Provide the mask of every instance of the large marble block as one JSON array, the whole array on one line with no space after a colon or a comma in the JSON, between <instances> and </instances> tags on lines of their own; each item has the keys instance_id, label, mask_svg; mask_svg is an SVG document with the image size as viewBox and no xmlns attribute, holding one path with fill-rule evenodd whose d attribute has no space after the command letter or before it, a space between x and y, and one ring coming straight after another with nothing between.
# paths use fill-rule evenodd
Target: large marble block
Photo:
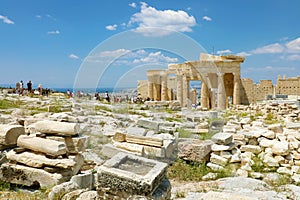
<instances>
[{"instance_id":1,"label":"large marble block","mask_svg":"<svg viewBox=\"0 0 300 200\"><path fill-rule=\"evenodd\" d=\"M113 191L124 191L127 193L137 195L150 195L160 184L165 178L166 174L167 164L153 160L129 154L123 153L119 153L107 161L101 166L98 169L98 179L96 184L98 189L101 190L101 188L109 188Z\"/></svg>"}]
</instances>

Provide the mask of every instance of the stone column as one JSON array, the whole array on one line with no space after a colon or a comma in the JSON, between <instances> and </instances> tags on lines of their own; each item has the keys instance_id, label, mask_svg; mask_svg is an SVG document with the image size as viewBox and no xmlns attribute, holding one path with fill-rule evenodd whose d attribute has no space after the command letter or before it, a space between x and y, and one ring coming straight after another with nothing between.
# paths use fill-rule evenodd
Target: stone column
<instances>
[{"instance_id":1,"label":"stone column","mask_svg":"<svg viewBox=\"0 0 300 200\"><path fill-rule=\"evenodd\" d=\"M241 104L241 88L240 73L234 73L234 83L233 98L233 105L237 105Z\"/></svg>"},{"instance_id":2,"label":"stone column","mask_svg":"<svg viewBox=\"0 0 300 200\"><path fill-rule=\"evenodd\" d=\"M167 80L167 74L165 73L164 72L161 76L161 100L163 101L167 101L168 99L168 95Z\"/></svg>"},{"instance_id":3,"label":"stone column","mask_svg":"<svg viewBox=\"0 0 300 200\"><path fill-rule=\"evenodd\" d=\"M222 110L226 109L226 97L224 84L223 77L223 73L217 73L218 77L218 109Z\"/></svg>"},{"instance_id":4,"label":"stone column","mask_svg":"<svg viewBox=\"0 0 300 200\"><path fill-rule=\"evenodd\" d=\"M205 108L209 108L209 91L207 86L208 85L203 82L205 81L202 81L201 88L201 107Z\"/></svg>"},{"instance_id":5,"label":"stone column","mask_svg":"<svg viewBox=\"0 0 300 200\"><path fill-rule=\"evenodd\" d=\"M182 75L177 75L177 99L180 103L182 107L183 103L182 105L183 102L183 90L182 79Z\"/></svg>"},{"instance_id":6,"label":"stone column","mask_svg":"<svg viewBox=\"0 0 300 200\"><path fill-rule=\"evenodd\" d=\"M154 98L154 90L153 92L154 88L153 77L152 76L148 76L148 96L152 101Z\"/></svg>"},{"instance_id":7,"label":"stone column","mask_svg":"<svg viewBox=\"0 0 300 200\"><path fill-rule=\"evenodd\" d=\"M183 75L182 81L183 89L182 88L183 92L182 96L183 96L182 102L182 106L185 107L187 106L189 99L190 88L189 85L189 81L186 76L187 75Z\"/></svg>"}]
</instances>

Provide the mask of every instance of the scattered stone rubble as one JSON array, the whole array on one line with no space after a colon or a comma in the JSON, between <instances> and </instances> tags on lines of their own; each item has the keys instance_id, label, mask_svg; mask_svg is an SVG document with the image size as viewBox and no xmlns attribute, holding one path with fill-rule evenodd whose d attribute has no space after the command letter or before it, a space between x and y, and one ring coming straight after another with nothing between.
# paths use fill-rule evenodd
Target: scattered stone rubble
<instances>
[{"instance_id":1,"label":"scattered stone rubble","mask_svg":"<svg viewBox=\"0 0 300 200\"><path fill-rule=\"evenodd\" d=\"M79 136L79 132L78 125L74 123L70 123L44 120L46 121L39 121L31 125L30 135L24 135L25 131L24 127L21 126L23 130L18 132L18 134L5 134L14 138L9 141L14 141L6 144L15 144L18 146L10 150L6 153L6 157L9 162L2 164L0 168L0 180L8 182L28 186L36 186L45 187L52 186L70 180L72 176L77 174L80 170L84 163L84 159L81 153L85 150L85 145L87 138Z\"/></svg>"},{"instance_id":2,"label":"scattered stone rubble","mask_svg":"<svg viewBox=\"0 0 300 200\"><path fill-rule=\"evenodd\" d=\"M208 123L207 118L220 118L221 115L214 111L202 112L203 111L192 112L184 109L180 112L176 112L176 117L180 116L182 120L169 122L163 119L174 117L174 115L164 112L152 113L148 110L137 110L135 115L131 115L114 112L115 108L111 105L100 105L107 109L95 111L94 107L98 103L73 103L72 112L54 113L46 112L27 117L23 111L15 109L10 116L0 113L0 148L5 153L0 155L0 180L28 186L55 186L49 195L49 199L126 199L151 198L159 200L170 199L171 186L165 175L167 163L171 162L176 158L178 141L178 157L186 160L205 162L212 172L203 177L203 181L215 179L220 171L230 169L235 176L256 178L270 184L283 176L289 178L296 184L300 183L300 112L296 104L277 102L262 104L232 107L230 111L247 113L247 116L235 115L229 116L228 120L218 120ZM211 140L185 139L176 140L176 131L181 128L190 131L196 135L207 133L212 129L219 131ZM176 110L178 105L165 104L151 102L145 108L153 108ZM222 195L215 191L205 194L194 193L186 197L213 197ZM41 105L45 107L50 100L41 101L36 99L35 106ZM97 143L100 136L107 137L108 144ZM111 159L105 162L94 152ZM88 141L88 137L80 135L96 136L92 141ZM86 147L93 144L93 149L86 151ZM225 200L230 194L222 191ZM281 196L273 194L274 198L285 199ZM270 114L274 118L270 121ZM294 187L294 193L298 193ZM25 99L29 102L34 100ZM152 160L153 158L161 161Z\"/></svg>"},{"instance_id":3,"label":"scattered stone rubble","mask_svg":"<svg viewBox=\"0 0 300 200\"><path fill-rule=\"evenodd\" d=\"M298 121L300 117L298 107L294 104L288 104L272 103L267 104L244 106L236 106L232 110L241 111L245 111L250 114L245 117L240 117L232 116L223 128L222 132L216 134L211 138L212 142L196 140L192 141L183 141L178 143L179 151L179 156L187 160L202 161L206 162L209 156L207 166L216 173L210 173L203 177L203 181L217 178L217 172L230 168L236 176L249 177L260 179L264 179L268 183L268 177L270 173L275 171L281 175L287 175L296 183L300 183L300 124ZM267 117L270 112L276 117L275 124L267 124ZM254 121L251 120L250 113L254 116L259 113L258 118Z\"/></svg>"}]
</instances>

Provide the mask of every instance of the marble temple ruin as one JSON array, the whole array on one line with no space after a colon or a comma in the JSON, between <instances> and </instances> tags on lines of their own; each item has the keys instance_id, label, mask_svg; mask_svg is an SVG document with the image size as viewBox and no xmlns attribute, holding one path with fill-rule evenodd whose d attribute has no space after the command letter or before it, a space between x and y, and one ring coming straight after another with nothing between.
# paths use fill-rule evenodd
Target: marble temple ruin
<instances>
[{"instance_id":1,"label":"marble temple ruin","mask_svg":"<svg viewBox=\"0 0 300 200\"><path fill-rule=\"evenodd\" d=\"M154 101L164 101L164 102L176 100L179 102L181 107L188 107L196 103L200 96L199 102L202 108L224 110L231 104L236 105L243 104L245 105L272 98L287 98L287 96L300 96L300 77L294 77L290 78L278 76L277 82L274 86L271 80L262 80L258 83L254 83L252 79L248 78L241 78L241 64L246 59L240 56L230 55L217 56L208 54L200 54L200 60L194 61L189 61L179 64L169 64L167 69L159 70L147 70L147 74L148 80L138 80L138 94L144 99L148 99ZM199 88L199 92L194 89L190 88L190 81L200 81Z\"/></svg>"},{"instance_id":2,"label":"marble temple ruin","mask_svg":"<svg viewBox=\"0 0 300 200\"><path fill-rule=\"evenodd\" d=\"M225 56L217 56L206 54L200 54L200 60L194 61L190 61L180 64L169 64L166 70L147 70L148 81L139 81L138 91L142 96L152 100L161 101L178 100L183 108L191 104L195 104L197 96L195 91L190 91L190 81L201 81L201 103L202 107L210 108L225 109L230 101L234 104L241 104L241 87L240 66L244 61L243 57L231 55Z\"/></svg>"}]
</instances>

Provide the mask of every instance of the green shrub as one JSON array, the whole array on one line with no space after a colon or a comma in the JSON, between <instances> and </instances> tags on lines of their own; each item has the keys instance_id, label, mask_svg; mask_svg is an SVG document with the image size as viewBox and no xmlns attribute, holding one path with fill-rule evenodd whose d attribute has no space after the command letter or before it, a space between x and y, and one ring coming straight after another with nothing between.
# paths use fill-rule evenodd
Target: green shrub
<instances>
[{"instance_id":1,"label":"green shrub","mask_svg":"<svg viewBox=\"0 0 300 200\"><path fill-rule=\"evenodd\" d=\"M208 170L205 163L191 162L187 162L181 159L177 159L173 164L169 166L167 174L168 178L173 179L175 179L179 181L201 181L201 178L208 173Z\"/></svg>"}]
</instances>

